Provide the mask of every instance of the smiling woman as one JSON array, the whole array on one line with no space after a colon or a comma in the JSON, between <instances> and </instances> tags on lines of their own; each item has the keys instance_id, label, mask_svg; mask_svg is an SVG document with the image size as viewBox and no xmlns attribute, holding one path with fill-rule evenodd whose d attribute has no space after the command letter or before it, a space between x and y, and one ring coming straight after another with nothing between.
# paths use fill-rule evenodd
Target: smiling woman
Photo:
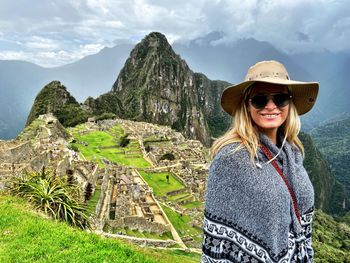
<instances>
[{"instance_id":1,"label":"smiling woman","mask_svg":"<svg viewBox=\"0 0 350 263\"><path fill-rule=\"evenodd\" d=\"M268 136L276 145L277 132L278 128L284 123L287 118L289 110L289 105L290 97L288 89L286 86L282 86L275 84L268 84L259 82L252 85L251 94L249 99L248 110L254 123L257 125L258 129Z\"/></svg>"},{"instance_id":2,"label":"smiling woman","mask_svg":"<svg viewBox=\"0 0 350 263\"><path fill-rule=\"evenodd\" d=\"M210 167L206 195L204 226L204 237L202 247L202 262L218 262L225 263L248 262L295 262L306 263L313 262L314 255L311 240L311 226L314 204L314 194L313 187L303 165L303 146L297 136L300 129L299 115L306 113L313 107L318 91L318 83L292 81L283 65L276 61L264 61L256 64L250 68L244 82L229 87L223 92L221 103L224 110L235 118L230 130L213 144L211 152L214 157Z\"/></svg>"}]
</instances>

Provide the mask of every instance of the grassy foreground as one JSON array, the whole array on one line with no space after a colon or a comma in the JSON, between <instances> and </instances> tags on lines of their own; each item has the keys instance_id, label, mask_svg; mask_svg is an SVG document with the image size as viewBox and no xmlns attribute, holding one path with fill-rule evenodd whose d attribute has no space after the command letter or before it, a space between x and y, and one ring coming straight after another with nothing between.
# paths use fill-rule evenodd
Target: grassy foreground
<instances>
[{"instance_id":1,"label":"grassy foreground","mask_svg":"<svg viewBox=\"0 0 350 263\"><path fill-rule=\"evenodd\" d=\"M199 262L200 258L198 254L187 253L179 250L161 250L140 248L117 240L113 240L105 238L70 227L66 224L47 219L41 215L31 210L31 207L22 199L15 197L11 197L0 193L0 262L142 262L146 263L157 262L170 262L174 263L195 262Z\"/></svg>"}]
</instances>

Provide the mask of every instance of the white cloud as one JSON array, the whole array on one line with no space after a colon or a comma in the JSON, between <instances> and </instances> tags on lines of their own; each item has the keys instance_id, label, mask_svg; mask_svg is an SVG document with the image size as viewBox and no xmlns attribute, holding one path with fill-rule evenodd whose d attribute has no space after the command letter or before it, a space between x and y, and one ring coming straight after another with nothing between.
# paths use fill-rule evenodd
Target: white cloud
<instances>
[{"instance_id":1,"label":"white cloud","mask_svg":"<svg viewBox=\"0 0 350 263\"><path fill-rule=\"evenodd\" d=\"M59 48L60 45L55 40L38 36L33 36L29 41L24 43L23 45L29 49L33 49L50 50L54 50L58 48Z\"/></svg>"},{"instance_id":2,"label":"white cloud","mask_svg":"<svg viewBox=\"0 0 350 263\"><path fill-rule=\"evenodd\" d=\"M128 39L132 41L138 41L151 31L163 32L171 43L176 40L189 40L216 31L224 32L226 36L221 42L229 42L244 37L253 37L258 40L270 42L278 48L291 52L327 48L334 51L348 50L350 41L350 6L347 1L321 0L214 0L129 0L65 0L57 1L37 0L35 4L25 0L2 0L0 12L0 38L6 43L5 47L0 45L1 57L20 57L42 65L57 65L74 61L91 52L96 52L104 46L112 46L117 39Z\"/></svg>"}]
</instances>

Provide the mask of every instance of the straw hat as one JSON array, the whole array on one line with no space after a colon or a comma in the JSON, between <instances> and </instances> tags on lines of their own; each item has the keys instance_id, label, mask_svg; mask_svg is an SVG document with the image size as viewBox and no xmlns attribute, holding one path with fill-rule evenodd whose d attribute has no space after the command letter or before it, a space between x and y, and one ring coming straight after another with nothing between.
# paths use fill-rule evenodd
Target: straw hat
<instances>
[{"instance_id":1,"label":"straw hat","mask_svg":"<svg viewBox=\"0 0 350 263\"><path fill-rule=\"evenodd\" d=\"M258 82L275 84L279 84L284 86L288 86L292 96L292 100L296 108L299 115L305 114L307 112L313 107L317 97L319 86L318 82L303 82L291 80L290 79L287 71L283 64L273 60L271 61L261 61L250 67L244 81L238 84L232 85L226 88L223 92L221 99L221 105L224 110L231 115L234 116L236 110L239 104L243 99L245 90L254 83Z\"/></svg>"}]
</instances>

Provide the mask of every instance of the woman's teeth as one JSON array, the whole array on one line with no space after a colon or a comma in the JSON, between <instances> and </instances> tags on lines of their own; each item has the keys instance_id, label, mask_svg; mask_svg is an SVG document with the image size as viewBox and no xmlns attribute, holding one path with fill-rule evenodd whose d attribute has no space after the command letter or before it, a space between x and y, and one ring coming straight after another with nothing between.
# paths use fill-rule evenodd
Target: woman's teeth
<instances>
[{"instance_id":1,"label":"woman's teeth","mask_svg":"<svg viewBox=\"0 0 350 263\"><path fill-rule=\"evenodd\" d=\"M269 118L273 118L278 116L280 114L260 114L263 116Z\"/></svg>"}]
</instances>

